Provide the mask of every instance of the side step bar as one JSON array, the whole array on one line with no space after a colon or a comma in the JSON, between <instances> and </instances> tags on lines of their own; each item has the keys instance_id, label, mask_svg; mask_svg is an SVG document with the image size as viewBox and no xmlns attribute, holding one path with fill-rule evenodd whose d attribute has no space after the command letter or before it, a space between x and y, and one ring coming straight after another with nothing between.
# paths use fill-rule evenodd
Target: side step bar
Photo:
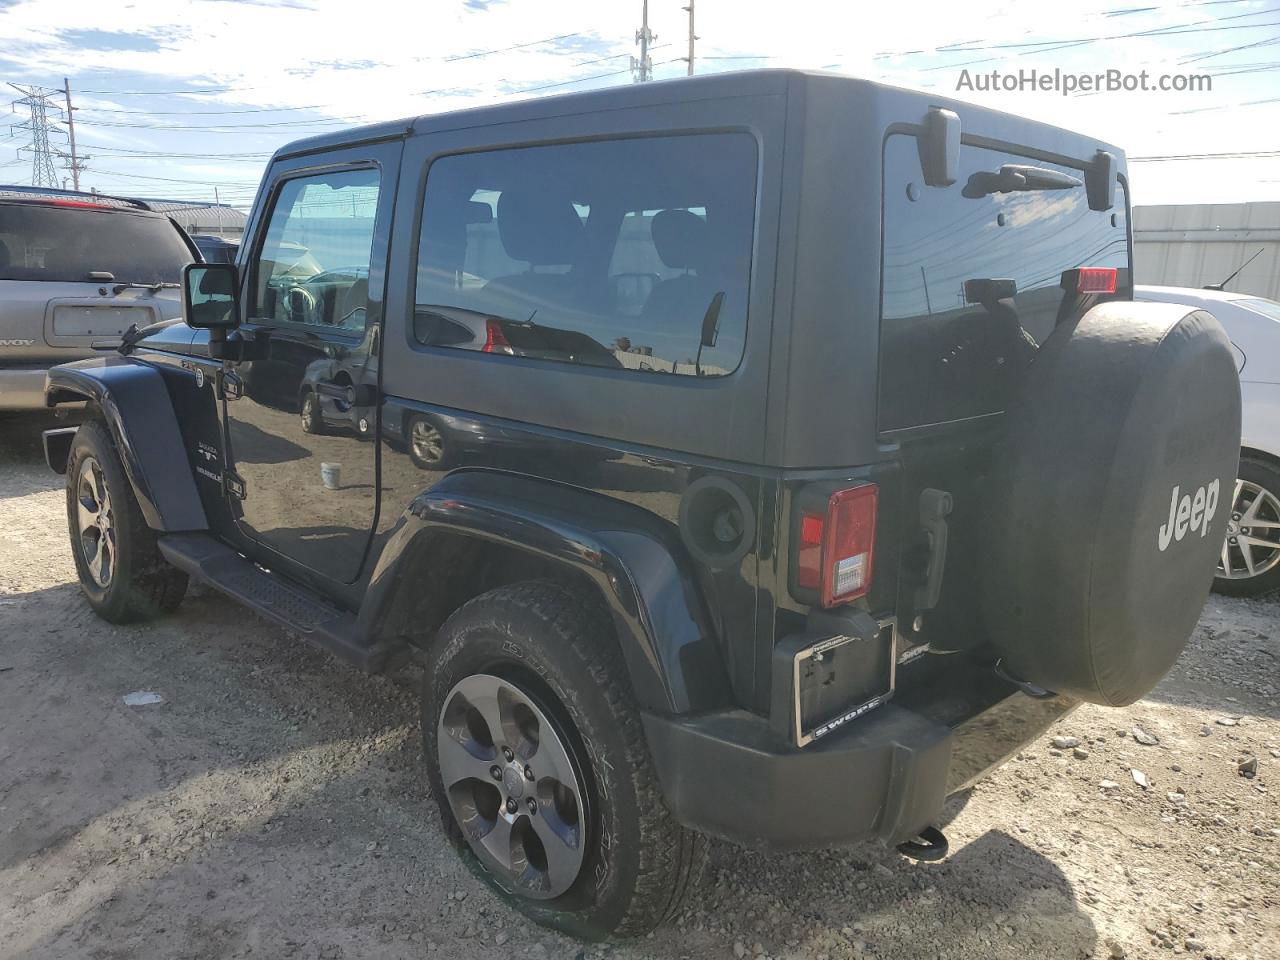
<instances>
[{"instance_id":1,"label":"side step bar","mask_svg":"<svg viewBox=\"0 0 1280 960\"><path fill-rule=\"evenodd\" d=\"M286 582L260 568L228 546L203 533L167 534L158 538L157 545L167 561L190 576L230 596L261 615L313 642L367 672L378 672L385 667L391 648L382 644L371 646L362 641L355 615L337 609L304 587Z\"/></svg>"}]
</instances>

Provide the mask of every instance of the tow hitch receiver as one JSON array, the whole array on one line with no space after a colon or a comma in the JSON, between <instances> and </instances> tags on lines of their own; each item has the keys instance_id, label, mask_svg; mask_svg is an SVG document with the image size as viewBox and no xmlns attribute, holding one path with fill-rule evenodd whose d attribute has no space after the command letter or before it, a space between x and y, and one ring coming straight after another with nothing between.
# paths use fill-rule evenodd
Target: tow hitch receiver
<instances>
[{"instance_id":1,"label":"tow hitch receiver","mask_svg":"<svg viewBox=\"0 0 1280 960\"><path fill-rule=\"evenodd\" d=\"M929 827L920 831L916 838L899 844L895 847L899 853L905 857L919 861L932 862L945 858L949 850L949 842L944 834L938 829L934 827Z\"/></svg>"}]
</instances>

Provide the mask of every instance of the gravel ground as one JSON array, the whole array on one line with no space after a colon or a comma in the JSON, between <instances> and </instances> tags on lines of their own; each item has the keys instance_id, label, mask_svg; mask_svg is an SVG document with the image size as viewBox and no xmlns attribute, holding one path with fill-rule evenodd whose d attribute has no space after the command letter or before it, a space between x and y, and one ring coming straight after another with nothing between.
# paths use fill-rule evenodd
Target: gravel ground
<instances>
[{"instance_id":1,"label":"gravel ground","mask_svg":"<svg viewBox=\"0 0 1280 960\"><path fill-rule=\"evenodd\" d=\"M634 943L587 946L527 925L472 878L447 847L430 810L420 766L412 675L364 678L216 595L193 592L177 616L141 628L117 629L94 618L79 598L67 544L61 481L42 466L37 428L0 423L0 957L69 958L618 958L1001 958L1162 957L1171 953L1228 958L1280 958L1280 603L1210 600L1191 648L1153 696L1122 711L1082 708L982 784L948 827L954 852L942 864L913 864L875 847L771 858L718 844L705 885L680 923ZM122 698L137 690L158 693L164 702L128 707Z\"/></svg>"}]
</instances>

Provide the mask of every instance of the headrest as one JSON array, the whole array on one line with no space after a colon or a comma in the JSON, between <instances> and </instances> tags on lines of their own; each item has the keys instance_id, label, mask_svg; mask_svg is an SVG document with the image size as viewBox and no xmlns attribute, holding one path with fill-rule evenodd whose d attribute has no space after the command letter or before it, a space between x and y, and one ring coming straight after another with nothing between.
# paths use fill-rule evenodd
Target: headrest
<instances>
[{"instance_id":1,"label":"headrest","mask_svg":"<svg viewBox=\"0 0 1280 960\"><path fill-rule=\"evenodd\" d=\"M355 311L367 306L369 291L369 286L367 278L357 278L341 297L340 303L335 322L343 322Z\"/></svg>"},{"instance_id":2,"label":"headrest","mask_svg":"<svg viewBox=\"0 0 1280 960\"><path fill-rule=\"evenodd\" d=\"M664 264L673 269L696 269L705 258L707 251L707 222L702 218L684 209L667 209L656 214L651 221L651 234L654 245Z\"/></svg>"},{"instance_id":3,"label":"headrest","mask_svg":"<svg viewBox=\"0 0 1280 960\"><path fill-rule=\"evenodd\" d=\"M500 195L497 206L499 235L506 254L512 259L526 261L533 265L560 265L578 263L584 246L584 232L582 223L572 203L543 193L507 190Z\"/></svg>"}]
</instances>

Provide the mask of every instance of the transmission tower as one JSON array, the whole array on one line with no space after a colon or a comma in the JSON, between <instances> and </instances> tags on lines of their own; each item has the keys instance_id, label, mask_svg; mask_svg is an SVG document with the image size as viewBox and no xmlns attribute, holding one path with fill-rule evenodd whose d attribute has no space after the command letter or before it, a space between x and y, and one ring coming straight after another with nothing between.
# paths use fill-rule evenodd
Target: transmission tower
<instances>
[{"instance_id":1,"label":"transmission tower","mask_svg":"<svg viewBox=\"0 0 1280 960\"><path fill-rule=\"evenodd\" d=\"M631 57L631 68L635 82L644 82L652 80L652 59L649 53L650 46L657 37L649 30L648 7L648 0L643 0L642 17L642 27L636 34L636 41L640 47L640 57Z\"/></svg>"},{"instance_id":2,"label":"transmission tower","mask_svg":"<svg viewBox=\"0 0 1280 960\"><path fill-rule=\"evenodd\" d=\"M64 135L64 131L51 123L50 114L58 116L63 112L52 98L62 94L63 90L47 89L36 85L8 84L22 95L10 104L16 113L16 107L28 108L30 116L28 120L11 125L11 132L23 131L30 136L30 142L17 150L20 157L24 149L30 152L32 160L32 186L59 187L59 181L54 162L59 153L50 144L50 135Z\"/></svg>"}]
</instances>

